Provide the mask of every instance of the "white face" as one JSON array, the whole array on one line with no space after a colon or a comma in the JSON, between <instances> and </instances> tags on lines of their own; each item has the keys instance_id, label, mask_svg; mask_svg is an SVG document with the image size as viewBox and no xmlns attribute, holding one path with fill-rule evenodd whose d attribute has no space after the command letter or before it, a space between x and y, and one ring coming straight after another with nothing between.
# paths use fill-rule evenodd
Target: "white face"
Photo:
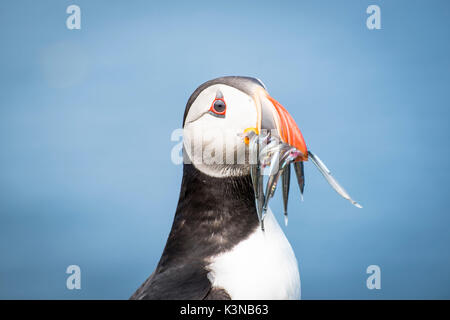
<instances>
[{"instance_id":1,"label":"white face","mask_svg":"<svg viewBox=\"0 0 450 320\"><path fill-rule=\"evenodd\" d=\"M186 117L184 128L184 148L190 160L196 168L208 175L218 177L229 175L241 175L247 173L248 169L244 166L247 152L247 146L244 141L244 130L257 127L257 106L252 97L233 87L222 84L215 84L203 90L192 104Z\"/></svg>"}]
</instances>

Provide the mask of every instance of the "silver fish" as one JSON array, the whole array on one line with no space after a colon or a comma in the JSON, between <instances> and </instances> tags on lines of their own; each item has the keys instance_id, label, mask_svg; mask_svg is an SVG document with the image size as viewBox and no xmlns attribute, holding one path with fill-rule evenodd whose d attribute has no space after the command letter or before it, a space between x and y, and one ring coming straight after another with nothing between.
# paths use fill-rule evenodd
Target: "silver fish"
<instances>
[{"instance_id":1,"label":"silver fish","mask_svg":"<svg viewBox=\"0 0 450 320\"><path fill-rule=\"evenodd\" d=\"M270 199L274 196L279 178L281 175L282 182L283 202L285 223L287 226L288 220L288 202L290 186L290 165L293 163L300 191L302 202L305 183L304 168L304 161L294 161L303 154L295 148L285 143L280 142L276 137L272 137L270 133L265 135L257 135L252 133L248 136L249 140L250 170L251 178L255 196L255 201L256 209L261 228L264 232L264 219L267 212ZM342 186L338 183L329 170L317 155L309 151L308 154L310 159L337 193L357 207L362 209L362 206L351 198ZM267 182L265 183L264 175L267 175Z\"/></svg>"},{"instance_id":2,"label":"silver fish","mask_svg":"<svg viewBox=\"0 0 450 320\"><path fill-rule=\"evenodd\" d=\"M250 137L249 145L250 157L250 170L253 187L255 195L255 202L257 214L261 229L264 231L263 213L264 195L263 178L261 170L260 153L260 143L265 137L254 136Z\"/></svg>"},{"instance_id":3,"label":"silver fish","mask_svg":"<svg viewBox=\"0 0 450 320\"><path fill-rule=\"evenodd\" d=\"M267 211L268 205L270 199L273 195L275 191L276 187L276 184L280 174L279 165L279 161L280 153L278 152L274 152L270 160L270 165L268 177L266 186L265 195L265 199L263 207L263 220Z\"/></svg>"},{"instance_id":4,"label":"silver fish","mask_svg":"<svg viewBox=\"0 0 450 320\"><path fill-rule=\"evenodd\" d=\"M303 161L299 161L294 163L294 169L296 174L297 180L300 190L301 199L303 202L303 195L305 182L304 171L304 165Z\"/></svg>"},{"instance_id":5,"label":"silver fish","mask_svg":"<svg viewBox=\"0 0 450 320\"><path fill-rule=\"evenodd\" d=\"M308 153L311 160L335 191L345 199L349 201L355 206L359 208L363 207L357 202L352 199L342 186L338 183L336 179L332 176L330 171L320 159L318 156L309 151Z\"/></svg>"},{"instance_id":6,"label":"silver fish","mask_svg":"<svg viewBox=\"0 0 450 320\"><path fill-rule=\"evenodd\" d=\"M290 164L288 164L284 167L282 175L282 182L283 202L285 224L287 227L288 221L288 213L287 209L288 205L288 201L290 185Z\"/></svg>"},{"instance_id":7,"label":"silver fish","mask_svg":"<svg viewBox=\"0 0 450 320\"><path fill-rule=\"evenodd\" d=\"M296 149L286 144L279 144L270 160L271 166L269 172L269 176L266 188L265 195L265 200L263 210L263 215L267 210L269 201L273 196L276 190L277 185L278 181L284 170L298 155L298 153Z\"/></svg>"},{"instance_id":8,"label":"silver fish","mask_svg":"<svg viewBox=\"0 0 450 320\"><path fill-rule=\"evenodd\" d=\"M260 220L261 229L264 231L264 223L263 210L263 206L265 201L264 188L264 180L262 175L261 172L259 172L260 176L258 177L260 177L258 181L258 187L257 192L259 193L259 197L257 200L257 211L259 216L261 217Z\"/></svg>"}]
</instances>

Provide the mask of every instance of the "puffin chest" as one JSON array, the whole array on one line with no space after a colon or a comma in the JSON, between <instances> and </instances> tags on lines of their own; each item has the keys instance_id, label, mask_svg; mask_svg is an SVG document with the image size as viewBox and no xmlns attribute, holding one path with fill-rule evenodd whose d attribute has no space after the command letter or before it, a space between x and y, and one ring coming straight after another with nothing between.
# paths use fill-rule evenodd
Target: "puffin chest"
<instances>
[{"instance_id":1,"label":"puffin chest","mask_svg":"<svg viewBox=\"0 0 450 320\"><path fill-rule=\"evenodd\" d=\"M273 215L269 210L265 219L265 232L258 228L246 239L239 243L230 250L210 258L208 268L209 272L208 277L213 287L224 289L232 299L300 299L300 281L297 261L293 250Z\"/></svg>"}]
</instances>

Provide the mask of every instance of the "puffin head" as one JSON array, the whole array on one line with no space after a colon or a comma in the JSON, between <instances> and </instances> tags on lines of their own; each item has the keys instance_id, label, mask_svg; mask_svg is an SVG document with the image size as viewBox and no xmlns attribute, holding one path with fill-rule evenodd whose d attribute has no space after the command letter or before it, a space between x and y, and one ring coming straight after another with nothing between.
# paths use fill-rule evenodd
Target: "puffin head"
<instances>
[{"instance_id":1,"label":"puffin head","mask_svg":"<svg viewBox=\"0 0 450 320\"><path fill-rule=\"evenodd\" d=\"M300 155L294 161L306 161L308 157L308 151L302 135L294 120L282 105L269 95L264 84L259 80L251 77L229 76L215 79L205 82L196 89L190 97L187 103L183 121L183 146L185 163L192 163L197 169L206 174L215 177L236 176L249 174L249 158L248 153L250 136L261 135L265 132L269 132L271 136L275 136L279 141L297 149Z\"/></svg>"}]
</instances>

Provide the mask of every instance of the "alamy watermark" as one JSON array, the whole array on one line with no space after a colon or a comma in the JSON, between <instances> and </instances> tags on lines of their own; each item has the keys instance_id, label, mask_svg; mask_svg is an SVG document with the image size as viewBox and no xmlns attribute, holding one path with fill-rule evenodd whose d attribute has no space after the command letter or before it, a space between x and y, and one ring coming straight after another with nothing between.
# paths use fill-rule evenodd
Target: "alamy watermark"
<instances>
[{"instance_id":1,"label":"alamy watermark","mask_svg":"<svg viewBox=\"0 0 450 320\"><path fill-rule=\"evenodd\" d=\"M378 30L381 29L381 10L379 6L377 5L371 5L366 9L366 13L370 15L367 19L366 21L366 25L369 30L374 30L374 29Z\"/></svg>"},{"instance_id":2,"label":"alamy watermark","mask_svg":"<svg viewBox=\"0 0 450 320\"><path fill-rule=\"evenodd\" d=\"M80 290L81 288L81 268L77 265L69 265L66 270L66 273L71 275L67 278L66 283L66 288L70 290L75 290L73 289Z\"/></svg>"},{"instance_id":3,"label":"alamy watermark","mask_svg":"<svg viewBox=\"0 0 450 320\"><path fill-rule=\"evenodd\" d=\"M215 128L199 128L184 130L180 128L173 131L171 135L171 141L176 142L171 151L171 160L173 164L178 165L182 164L207 165L234 165L253 164L262 163L264 167L270 164L263 161L270 161L272 155L281 150L286 154L290 152L299 152L281 141L278 134L278 130L274 129L270 130L263 130L257 135L254 130L243 134L236 134L236 130L219 130Z\"/></svg>"},{"instance_id":4,"label":"alamy watermark","mask_svg":"<svg viewBox=\"0 0 450 320\"><path fill-rule=\"evenodd\" d=\"M375 289L380 290L381 288L381 268L377 265L371 265L367 267L366 272L366 273L371 275L366 279L366 285L369 290L371 290Z\"/></svg>"},{"instance_id":5,"label":"alamy watermark","mask_svg":"<svg viewBox=\"0 0 450 320\"><path fill-rule=\"evenodd\" d=\"M76 29L77 30L81 29L81 10L79 6L77 5L71 5L67 7L66 12L66 13L71 15L66 19L66 25L67 29L72 30Z\"/></svg>"}]
</instances>

